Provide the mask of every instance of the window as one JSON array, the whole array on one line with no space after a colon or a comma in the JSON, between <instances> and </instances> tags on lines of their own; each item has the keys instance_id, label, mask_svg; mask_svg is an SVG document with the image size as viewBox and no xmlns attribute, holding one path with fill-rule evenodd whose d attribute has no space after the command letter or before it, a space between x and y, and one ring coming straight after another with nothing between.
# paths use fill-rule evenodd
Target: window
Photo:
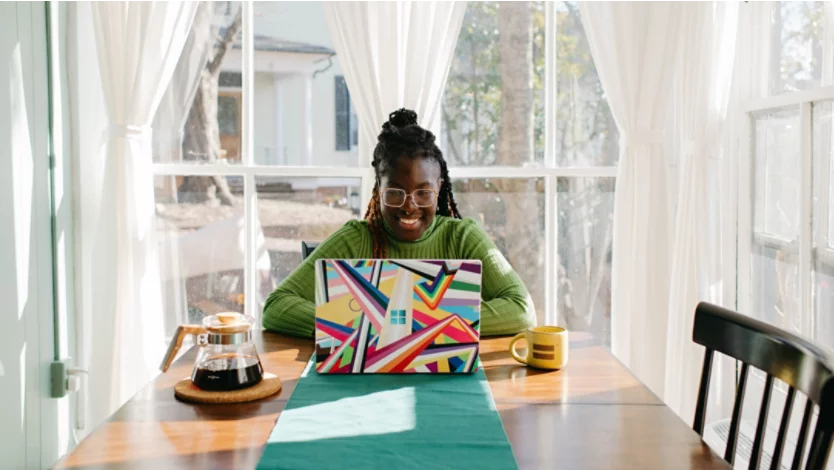
<instances>
[{"instance_id":1,"label":"window","mask_svg":"<svg viewBox=\"0 0 834 470\"><path fill-rule=\"evenodd\" d=\"M297 167L302 166L359 167L359 160L354 137L348 130L347 138L339 128L339 124L352 120L350 100L345 87L341 90L333 85L342 74L340 60L334 49L321 2L277 2L257 1L252 3L253 13L253 114L254 159L256 164ZM337 107L341 102L348 112L341 120Z\"/></svg>"},{"instance_id":2,"label":"window","mask_svg":"<svg viewBox=\"0 0 834 470\"><path fill-rule=\"evenodd\" d=\"M258 208L257 219L263 238L263 248L268 257L263 266L269 270L269 275L260 277L257 281L259 286L258 313L262 308L264 299L302 262L300 247L302 241L322 241L349 220L358 217L358 207L350 207L357 204L357 199L349 196L359 191L362 179L331 177L326 178L308 177L297 177L289 178L277 176L255 175Z\"/></svg>"},{"instance_id":3,"label":"window","mask_svg":"<svg viewBox=\"0 0 834 470\"><path fill-rule=\"evenodd\" d=\"M823 60L829 60L823 53L825 35L824 2L804 1L783 1L775 4L772 10L770 53L771 58L769 79L770 94L776 94L815 88L822 86Z\"/></svg>"},{"instance_id":4,"label":"window","mask_svg":"<svg viewBox=\"0 0 834 470\"><path fill-rule=\"evenodd\" d=\"M172 86L178 89L171 106L161 107L154 128L182 129L154 152L156 197L165 285L167 329L220 310L237 310L259 318L265 297L301 262L301 241L321 241L348 220L364 214L374 177L366 156L358 156L358 119L330 36L321 2L203 2L191 36L212 38L183 53ZM467 9L443 98L439 144L447 157L460 212L479 221L529 287L541 323L561 323L572 329L590 331L608 342L610 311L611 218L618 138L592 61L575 2L527 3L470 2ZM406 325L405 311L392 312L391 325ZM528 54L507 53L509 43L529 48Z\"/></svg>"},{"instance_id":5,"label":"window","mask_svg":"<svg viewBox=\"0 0 834 470\"><path fill-rule=\"evenodd\" d=\"M154 148L153 159L154 163L167 163L208 162L241 163L241 137L240 133L242 114L241 78L242 62L240 52L234 46L239 45L239 32L242 21L242 4L238 2L202 2L195 16L194 23L179 61L153 122ZM219 142L206 136L220 135ZM226 44L233 45L227 49Z\"/></svg>"},{"instance_id":6,"label":"window","mask_svg":"<svg viewBox=\"0 0 834 470\"><path fill-rule=\"evenodd\" d=\"M209 37L201 45L193 40L187 45L166 96L169 106L161 106L154 122L155 130L180 126L183 132L175 132L154 149L155 191L167 330L170 334L178 324L199 322L204 315L226 310L240 311L259 318L264 300L301 261L301 241L321 241L348 220L359 216L362 212L361 185L366 172L355 168L356 116L351 105L348 109L348 129L353 151L335 153L334 133L333 82L340 73L320 3L266 2L202 2L190 38ZM243 32L253 37L251 60L243 51Z\"/></svg>"},{"instance_id":7,"label":"window","mask_svg":"<svg viewBox=\"0 0 834 470\"><path fill-rule=\"evenodd\" d=\"M231 206L207 204L201 202L205 195L204 177L193 175L163 176L156 176L157 230L160 247L160 265L166 325L170 331L182 322L199 323L204 315L225 311L244 311L244 285L247 281L244 275L245 246L239 228L243 226L244 212L242 205Z\"/></svg>"},{"instance_id":8,"label":"window","mask_svg":"<svg viewBox=\"0 0 834 470\"><path fill-rule=\"evenodd\" d=\"M834 126L834 101L814 103L813 110L813 136L812 140L814 160L813 229L813 242L812 261L813 274L812 296L813 312L811 320L812 338L834 350L834 290L834 231L832 231L832 223L834 212L834 194L832 188L834 165L832 161L832 126Z\"/></svg>"},{"instance_id":9,"label":"window","mask_svg":"<svg viewBox=\"0 0 834 470\"><path fill-rule=\"evenodd\" d=\"M357 149L358 144L358 120L345 80L343 76L335 76L335 108L336 130L336 150L343 151L349 151Z\"/></svg>"},{"instance_id":10,"label":"window","mask_svg":"<svg viewBox=\"0 0 834 470\"><path fill-rule=\"evenodd\" d=\"M799 312L798 257L799 252L800 174L801 165L796 164L801 159L799 150L800 146L799 105L788 108L761 113L754 116L755 140L755 162L753 236L751 263L753 309L764 319L781 327L800 332L799 319L791 312Z\"/></svg>"},{"instance_id":11,"label":"window","mask_svg":"<svg viewBox=\"0 0 834 470\"><path fill-rule=\"evenodd\" d=\"M546 286L545 273L545 178L527 177L525 178L456 178L453 187L460 212L466 216L474 218L482 224L498 248L505 256L525 283L537 308L544 308Z\"/></svg>"},{"instance_id":12,"label":"window","mask_svg":"<svg viewBox=\"0 0 834 470\"><path fill-rule=\"evenodd\" d=\"M831 255L831 212L833 208L831 186L831 113L834 90L820 86L823 80L822 47L826 24L823 18L824 2L780 2L773 5L770 44L764 46L770 50L769 94L782 96L755 100L749 104L750 146L740 167L741 179L739 233L750 237L739 242L739 308L765 321L828 345L834 345L834 334L829 306L832 291L830 283L834 259ZM746 202L744 178L749 178L751 201Z\"/></svg>"},{"instance_id":13,"label":"window","mask_svg":"<svg viewBox=\"0 0 834 470\"><path fill-rule=\"evenodd\" d=\"M560 323L576 330L591 331L606 343L610 337L610 296L611 240L614 178L618 152L618 136L600 84L575 2L470 2L466 12L442 103L441 144L449 162L461 213L479 220L530 290L541 323ZM525 53L519 53L519 44L524 44ZM552 105L545 101L552 95Z\"/></svg>"},{"instance_id":14,"label":"window","mask_svg":"<svg viewBox=\"0 0 834 470\"><path fill-rule=\"evenodd\" d=\"M222 88L228 88L241 89L243 85L242 84L242 73L238 72L229 72L221 71L219 75L218 82L218 86Z\"/></svg>"},{"instance_id":15,"label":"window","mask_svg":"<svg viewBox=\"0 0 834 470\"><path fill-rule=\"evenodd\" d=\"M448 78L442 106L442 124L446 153L450 165L478 166L493 165L521 166L544 160L544 124L542 111L544 92L544 55L545 27L543 2L526 2L517 6L506 3L499 8L499 2L474 2L468 4ZM517 150L512 152L499 152L501 131L504 125L504 143L511 140ZM525 45L526 52L510 51L501 47L511 43Z\"/></svg>"},{"instance_id":16,"label":"window","mask_svg":"<svg viewBox=\"0 0 834 470\"><path fill-rule=\"evenodd\" d=\"M241 120L241 99L242 97L240 92L232 92L222 91L218 92L217 103L217 116L219 131L221 150L220 158L230 161L240 160L241 134L240 136Z\"/></svg>"}]
</instances>

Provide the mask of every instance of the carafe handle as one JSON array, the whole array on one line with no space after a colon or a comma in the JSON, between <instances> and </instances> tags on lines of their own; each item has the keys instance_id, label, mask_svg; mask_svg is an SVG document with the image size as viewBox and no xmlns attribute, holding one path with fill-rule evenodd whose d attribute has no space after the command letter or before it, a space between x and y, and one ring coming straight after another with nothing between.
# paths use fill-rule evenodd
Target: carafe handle
<instances>
[{"instance_id":1,"label":"carafe handle","mask_svg":"<svg viewBox=\"0 0 834 470\"><path fill-rule=\"evenodd\" d=\"M179 325L176 330L175 335L170 344L160 368L161 372L166 372L170 366L181 347L185 336L191 334L197 336L197 335L206 334L206 330L202 326L196 325Z\"/></svg>"}]
</instances>

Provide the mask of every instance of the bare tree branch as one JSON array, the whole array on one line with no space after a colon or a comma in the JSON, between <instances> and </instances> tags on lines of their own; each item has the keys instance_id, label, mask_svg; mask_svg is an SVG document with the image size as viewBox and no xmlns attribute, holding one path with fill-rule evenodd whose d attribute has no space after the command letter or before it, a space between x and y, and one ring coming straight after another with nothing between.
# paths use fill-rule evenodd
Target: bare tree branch
<instances>
[{"instance_id":1,"label":"bare tree branch","mask_svg":"<svg viewBox=\"0 0 834 470\"><path fill-rule=\"evenodd\" d=\"M237 12L232 22L226 29L215 50L214 56L207 65L207 70L212 76L216 76L219 72L224 58L228 51L231 47L242 25L242 8L238 8Z\"/></svg>"}]
</instances>

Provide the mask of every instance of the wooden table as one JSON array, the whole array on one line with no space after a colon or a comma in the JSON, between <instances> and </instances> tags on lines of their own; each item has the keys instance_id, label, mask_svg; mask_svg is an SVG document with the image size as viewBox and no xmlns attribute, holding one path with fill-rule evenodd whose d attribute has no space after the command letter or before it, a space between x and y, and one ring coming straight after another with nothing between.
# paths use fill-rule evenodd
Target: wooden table
<instances>
[{"instance_id":1,"label":"wooden table","mask_svg":"<svg viewBox=\"0 0 834 470\"><path fill-rule=\"evenodd\" d=\"M508 338L483 339L480 354L497 407L520 468L619 469L684 469L729 468L722 459L712 452L690 428L642 384L604 348L600 346L588 335L571 333L569 364L561 371L541 371L527 368L515 362L507 352ZM265 369L283 379L284 388L278 396L255 403L235 405L188 405L175 400L172 388L179 379L189 376L195 355L194 349L184 355L170 369L147 386L95 430L58 464L57 468L138 468L155 470L188 468L237 469L254 468L277 418L285 406L312 351L311 341L285 337L269 333L256 333L256 339Z\"/></svg>"}]
</instances>

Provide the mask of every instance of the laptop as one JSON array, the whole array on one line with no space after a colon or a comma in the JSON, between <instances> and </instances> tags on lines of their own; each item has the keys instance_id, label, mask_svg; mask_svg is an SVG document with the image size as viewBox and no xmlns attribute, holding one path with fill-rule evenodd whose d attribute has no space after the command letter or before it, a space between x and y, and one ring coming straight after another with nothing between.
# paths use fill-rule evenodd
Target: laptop
<instances>
[{"instance_id":1,"label":"laptop","mask_svg":"<svg viewBox=\"0 0 834 470\"><path fill-rule=\"evenodd\" d=\"M479 370L480 307L482 266L479 260L423 260L369 259L351 260L321 259L315 263L315 299L316 303L315 336L316 371L323 374L450 374L471 373Z\"/></svg>"}]
</instances>

